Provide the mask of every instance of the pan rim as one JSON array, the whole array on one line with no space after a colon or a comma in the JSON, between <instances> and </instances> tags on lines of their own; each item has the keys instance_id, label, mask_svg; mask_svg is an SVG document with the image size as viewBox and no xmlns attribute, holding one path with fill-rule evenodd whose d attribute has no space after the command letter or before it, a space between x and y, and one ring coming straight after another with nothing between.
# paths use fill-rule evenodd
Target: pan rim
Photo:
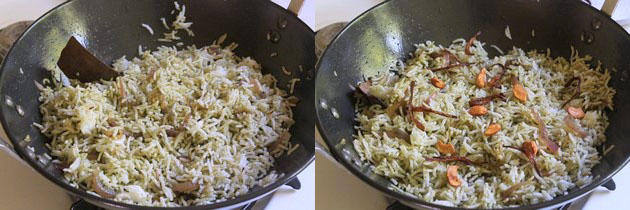
<instances>
[{"instance_id":1,"label":"pan rim","mask_svg":"<svg viewBox=\"0 0 630 210\"><path fill-rule=\"evenodd\" d=\"M373 188L378 190L385 195L404 203L409 203L420 206L438 209L470 209L445 206L421 200L417 198L388 188L387 186L381 185L372 180L353 166L353 163L346 161L338 150L332 149L330 153L340 163L356 177ZM556 207L575 200L585 196L596 188L612 180L613 176L630 163L630 158L627 158L606 176L594 180L586 186L575 189L574 194L569 194L557 196L550 200L528 205L502 208L500 209L539 209ZM316 81L315 88L315 102L316 126L323 140L328 148L334 148L335 145L330 141L327 132L323 132L324 128L321 116L326 113L319 109L318 98L319 95ZM363 12L348 23L341 31L337 33L328 46L335 44L344 33L357 22L364 18L367 14L396 0L387 0L378 4ZM599 16L604 21L612 21L614 27L618 30L622 31L625 35L627 40L630 40L630 33L622 27L608 15L590 5L585 4L580 1L566 1L581 7L586 7L592 11L595 16ZM326 48L317 62L315 67L316 71L315 81L321 80L321 61L329 52L329 48Z\"/></svg>"},{"instance_id":2,"label":"pan rim","mask_svg":"<svg viewBox=\"0 0 630 210\"><path fill-rule=\"evenodd\" d=\"M105 206L109 208L125 209L176 210L187 209L191 210L214 209L229 208L240 207L269 194L296 178L305 169L314 162L315 158L314 153L305 163L292 173L286 174L273 183L264 187L261 187L256 190L224 201L203 205L179 207L158 207L130 204L104 198L88 193L84 190L70 186L68 183L54 177L46 171L37 162L30 158L23 158L29 156L24 153L24 148L20 147L14 147L14 150L22 160L28 163L31 168L59 187L63 188L66 192L85 200L94 205L101 206ZM35 20L19 37L10 48L0 66L0 78L5 74L4 70L8 64L6 62L18 44L22 42L25 35L29 33L33 28L43 20L59 9L66 6L75 1L71 0L67 0L46 12ZM281 6L269 0L270 1L260 1L272 8L278 9L286 14L285 18L290 18L297 19L301 26L311 33L314 41L314 31L304 21ZM4 128L7 128L7 119L2 111L0 113L0 122ZM13 138L5 130L8 138L13 145L18 145L19 142Z\"/></svg>"}]
</instances>

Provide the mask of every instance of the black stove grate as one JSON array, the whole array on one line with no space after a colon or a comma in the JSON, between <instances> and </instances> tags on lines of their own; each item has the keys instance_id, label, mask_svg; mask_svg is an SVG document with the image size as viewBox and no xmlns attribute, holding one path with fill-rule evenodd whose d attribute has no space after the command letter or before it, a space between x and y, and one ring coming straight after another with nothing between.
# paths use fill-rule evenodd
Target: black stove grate
<instances>
[{"instance_id":1,"label":"black stove grate","mask_svg":"<svg viewBox=\"0 0 630 210\"><path fill-rule=\"evenodd\" d=\"M395 201L386 208L386 210L414 210L414 208L407 206L398 201ZM557 210L568 210L571 204L572 203L568 203L558 208L555 209Z\"/></svg>"},{"instance_id":2,"label":"black stove grate","mask_svg":"<svg viewBox=\"0 0 630 210\"><path fill-rule=\"evenodd\" d=\"M106 210L106 209L98 207L89 203L82 199L80 199L71 205L70 210ZM297 190L301 189L301 183L298 179L297 177L287 183L284 185L290 186L292 189ZM241 207L235 209L240 210L252 210L257 202L258 200L249 203ZM272 193L264 197L266 197L274 195ZM263 199L265 198L261 198L261 200Z\"/></svg>"}]
</instances>

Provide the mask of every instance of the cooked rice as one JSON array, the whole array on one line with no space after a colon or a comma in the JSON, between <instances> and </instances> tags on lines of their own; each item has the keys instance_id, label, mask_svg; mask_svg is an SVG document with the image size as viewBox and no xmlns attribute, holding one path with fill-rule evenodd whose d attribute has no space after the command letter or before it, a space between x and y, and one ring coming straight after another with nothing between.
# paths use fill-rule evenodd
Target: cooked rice
<instances>
[{"instance_id":1,"label":"cooked rice","mask_svg":"<svg viewBox=\"0 0 630 210\"><path fill-rule=\"evenodd\" d=\"M153 29L148 25L143 23L143 24L140 25L143 27L152 35L154 34Z\"/></svg>"},{"instance_id":2,"label":"cooked rice","mask_svg":"<svg viewBox=\"0 0 630 210\"><path fill-rule=\"evenodd\" d=\"M282 66L281 68L283 73L288 76L291 76L292 73L291 72L287 70L285 66Z\"/></svg>"},{"instance_id":3,"label":"cooked rice","mask_svg":"<svg viewBox=\"0 0 630 210\"><path fill-rule=\"evenodd\" d=\"M239 58L233 54L235 44L225 48L216 45L197 49L193 46L178 52L174 47L160 47L155 52L145 51L139 57L129 61L124 57L116 61L112 66L123 74L112 81L81 83L72 79L67 87L60 83L61 71L54 70L54 85L50 87L41 87L40 106L44 126L34 123L50 139L51 156L69 166L63 170L65 177L72 185L98 195L92 180L94 174L102 184L116 193L113 199L128 203L151 206L183 206L207 204L227 200L246 193L254 187L268 185L282 175L270 170L275 158L287 151L294 152L300 145L291 145L288 130L293 123L291 107L298 101L276 87L276 79L271 75L262 75L260 65L251 58ZM191 183L199 187L188 194L175 192L174 184Z\"/></svg>"},{"instance_id":4,"label":"cooked rice","mask_svg":"<svg viewBox=\"0 0 630 210\"><path fill-rule=\"evenodd\" d=\"M165 29L170 30L170 29L167 23L166 24L166 20L163 16L161 19L160 17L160 20L162 23Z\"/></svg>"},{"instance_id":5,"label":"cooked rice","mask_svg":"<svg viewBox=\"0 0 630 210\"><path fill-rule=\"evenodd\" d=\"M532 29L531 34L532 37L535 37L535 31L536 30Z\"/></svg>"},{"instance_id":6,"label":"cooked rice","mask_svg":"<svg viewBox=\"0 0 630 210\"><path fill-rule=\"evenodd\" d=\"M491 47L497 51L500 55L504 55L506 54L502 51L504 50L501 50L498 46L494 45L490 45L490 47Z\"/></svg>"},{"instance_id":7,"label":"cooked rice","mask_svg":"<svg viewBox=\"0 0 630 210\"><path fill-rule=\"evenodd\" d=\"M301 81L301 79L299 78L294 78L290 80L289 83L289 91L290 89L289 93L292 94L293 94L295 86L297 82Z\"/></svg>"},{"instance_id":8,"label":"cooked rice","mask_svg":"<svg viewBox=\"0 0 630 210\"><path fill-rule=\"evenodd\" d=\"M465 42L457 41L448 47L460 60L476 64L433 73L426 69L444 65L444 58L431 59L429 54L443 48L429 41L418 46L412 58L399 68L400 77L391 72L373 77L370 92L387 104L406 99L411 81L416 81L414 104L421 104L430 94L440 91L427 106L435 110L457 115L457 119L448 118L433 114L416 113L416 118L426 127L425 131L420 130L405 116L397 115L392 118L384 112L384 108L379 105L366 106L367 102L361 99L356 105L358 112L355 119L359 122L353 145L363 161L369 162L374 172L391 180L397 189L426 201L451 206L474 208L497 208L530 204L546 201L567 193L569 189L586 185L592 181L591 168L599 163L601 157L595 147L606 141L604 132L609 123L603 108L612 109L612 100L615 90L608 86L610 78L609 72L598 67L591 69L589 64L592 58L588 55L581 57L573 49L571 59L557 58L551 59L549 49L545 55L534 51L527 53L516 47L506 55L490 58L477 40L472 50L475 55L469 56L464 53ZM474 97L483 97L491 94L488 89L476 88L474 78L482 68L497 63L505 64L508 59L517 59L521 65L508 71L504 77L500 91L506 94L508 101L495 101L487 105L488 115L473 118L468 112L468 101ZM573 100L570 105L584 108L586 115L579 123L589 132L584 139L569 131L562 119L568 114L561 106L575 92L574 88L564 88L565 83L574 76L580 76L582 80L580 99ZM441 156L434 146L440 140L454 145L459 155L481 163L468 166L457 162L439 162L425 161L429 157ZM522 154L517 150L505 148L504 146L520 146L527 140L537 141L540 149L535 159L540 170L548 172L549 176L540 177ZM538 128L530 113L530 107L538 112L547 126L550 138L560 146L557 156L552 155L538 138ZM518 75L519 80L528 92L528 100L525 104L514 98L509 78L513 75ZM459 177L462 181L461 187L454 187L448 184L446 175L447 165L459 165ZM410 142L386 136L384 130L398 127L410 132ZM492 137L482 135L490 122L499 123L503 129ZM505 199L500 195L513 185L527 181L531 184L521 186ZM447 85L442 91L428 82L434 77L442 79ZM494 75L500 70L488 67L488 75Z\"/></svg>"},{"instance_id":9,"label":"cooked rice","mask_svg":"<svg viewBox=\"0 0 630 210\"><path fill-rule=\"evenodd\" d=\"M174 29L167 33L164 33L164 37L162 38L157 39L158 41L163 42L171 42L175 40L179 40L182 38L176 35L179 29L180 30L185 30L188 34L188 36L193 37L194 35L193 31L189 28L191 27L193 23L191 22L185 22L186 20L186 15L185 17L186 10L186 6L182 5L180 10L180 5L175 1L174 0L174 4L176 8L179 12L175 19L171 24L172 28ZM161 20L167 30L169 30L169 28L165 21L167 21L163 18L161 18Z\"/></svg>"}]
</instances>

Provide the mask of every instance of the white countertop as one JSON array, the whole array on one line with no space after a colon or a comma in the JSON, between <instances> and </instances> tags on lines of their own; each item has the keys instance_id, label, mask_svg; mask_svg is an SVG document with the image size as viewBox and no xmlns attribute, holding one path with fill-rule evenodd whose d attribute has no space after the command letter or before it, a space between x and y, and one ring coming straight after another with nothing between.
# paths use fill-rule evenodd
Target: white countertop
<instances>
[{"instance_id":1,"label":"white countertop","mask_svg":"<svg viewBox=\"0 0 630 210\"><path fill-rule=\"evenodd\" d=\"M339 165L334 164L319 153L315 155L317 160L316 175L316 201L317 209L344 209L383 210L387 207L389 203L379 191L371 187L344 169ZM613 178L617 186L616 191L609 191L603 187L599 187L586 198L572 203L570 210L584 209L588 210L611 209L630 209L625 202L630 194L630 166L627 166ZM359 15L366 10L383 1L381 0L317 0L315 28L318 30L332 23L349 21ZM620 0L619 4L612 17L617 20L624 20L629 23L625 28L630 31L630 0ZM603 5L603 0L592 0L594 7L600 7ZM321 142L321 137L317 136L316 140Z\"/></svg>"},{"instance_id":2,"label":"white countertop","mask_svg":"<svg viewBox=\"0 0 630 210\"><path fill-rule=\"evenodd\" d=\"M0 150L0 209L22 210L68 210L71 204L70 196L62 189L50 182L27 166L19 162ZM264 209L271 210L299 209L310 210L315 209L315 164L313 163L297 176L303 187L296 191L287 186L283 186L275 192L272 198ZM65 1L62 0L0 0L0 29L14 22L25 20L34 20L55 6ZM315 19L315 0L306 0L298 16L313 29ZM286 8L290 0L271 0ZM3 129L0 128L0 137L8 139ZM258 210L263 208L256 206L253 208Z\"/></svg>"}]
</instances>

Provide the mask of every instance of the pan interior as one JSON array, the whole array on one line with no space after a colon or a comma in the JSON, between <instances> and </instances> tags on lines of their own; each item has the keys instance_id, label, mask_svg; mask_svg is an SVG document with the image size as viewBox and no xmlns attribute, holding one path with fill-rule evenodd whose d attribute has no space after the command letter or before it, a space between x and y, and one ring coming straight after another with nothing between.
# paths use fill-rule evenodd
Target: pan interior
<instances>
[{"instance_id":1,"label":"pan interior","mask_svg":"<svg viewBox=\"0 0 630 210\"><path fill-rule=\"evenodd\" d=\"M623 84L628 78L630 63L624 56L630 55L630 35L613 21L602 13L578 1L468 1L464 0L444 1L414 0L397 0L383 3L358 17L347 26L327 48L317 66L315 98L319 129L326 143L335 157L352 172L366 182L391 196L411 204L415 207L444 207L419 200L414 197L389 190L392 183L388 180L373 173L368 165L363 164L352 145L356 125L353 92L353 86L367 76L390 70L398 60L405 61L415 49L414 45L429 40L447 47L453 39L462 38L467 39L479 31L483 33L477 39L488 44L484 47L493 58L497 52L488 45L495 45L506 51L514 46L527 50L537 50L544 52L550 48L552 57L570 57L571 47L577 49L581 55L591 54L596 62L601 61L604 68L611 70L612 79L609 84L618 91L614 98L614 111L607 111L610 125L606 131L607 140L606 146L616 145L592 171L595 178L592 183L581 188L574 188L568 194L549 201L536 204L528 207L533 208L549 207L581 195L602 184L627 163L630 155L630 144L623 143L630 135L630 123L624 123L630 113L622 107L630 106L629 87ZM339 114L339 118L334 117L328 108L333 107ZM509 26L512 39L506 38L505 29ZM344 138L347 144L338 144ZM322 107L322 100L328 107Z\"/></svg>"},{"instance_id":2,"label":"pan interior","mask_svg":"<svg viewBox=\"0 0 630 210\"><path fill-rule=\"evenodd\" d=\"M4 61L0 75L0 91L3 98L10 97L15 103L23 108L25 115L20 117L15 108L3 103L0 107L0 118L9 138L16 147L16 151L33 167L47 178L71 192L110 208L140 208L137 206L119 203L91 195L68 185L59 170L48 161L45 165L40 162L43 153L50 153L44 144L50 141L31 123L41 121L38 98L40 94L33 81L41 82L44 78L51 78L47 70L55 67L60 53L70 36L76 36L87 49L109 65L115 60L123 56L130 58L137 56L139 44L145 49L154 50L163 45L172 46L176 43L156 42L166 31L159 19L163 17L172 22L175 16L170 14L174 7L172 1L136 0L114 0L110 1L84 0L66 2L37 20L14 45ZM209 45L223 34L227 33L226 43L236 42L239 46L235 53L241 57L251 57L263 65L263 74L273 74L278 80L278 87L287 91L288 81L294 78L302 78L295 86L294 95L300 99L300 103L293 109L295 124L291 129L292 136L291 141L301 146L289 156L284 155L276 159L274 169L286 175L271 185L263 188L253 189L249 193L230 200L192 209L225 207L257 198L289 181L314 159L314 141L313 72L315 64L313 31L296 17L270 1L239 1L179 0L180 5L186 5L186 19L193 22L191 28L195 33L195 37L190 37L180 32L184 46L193 45L200 47ZM142 23L150 25L156 34L151 36L146 29L141 27ZM280 38L271 42L266 36L271 32ZM282 65L292 72L290 77L281 72ZM32 138L30 143L21 142L27 134ZM35 154L27 152L26 146L34 147ZM22 67L24 74L18 73ZM273 52L278 56L270 56Z\"/></svg>"}]
</instances>

